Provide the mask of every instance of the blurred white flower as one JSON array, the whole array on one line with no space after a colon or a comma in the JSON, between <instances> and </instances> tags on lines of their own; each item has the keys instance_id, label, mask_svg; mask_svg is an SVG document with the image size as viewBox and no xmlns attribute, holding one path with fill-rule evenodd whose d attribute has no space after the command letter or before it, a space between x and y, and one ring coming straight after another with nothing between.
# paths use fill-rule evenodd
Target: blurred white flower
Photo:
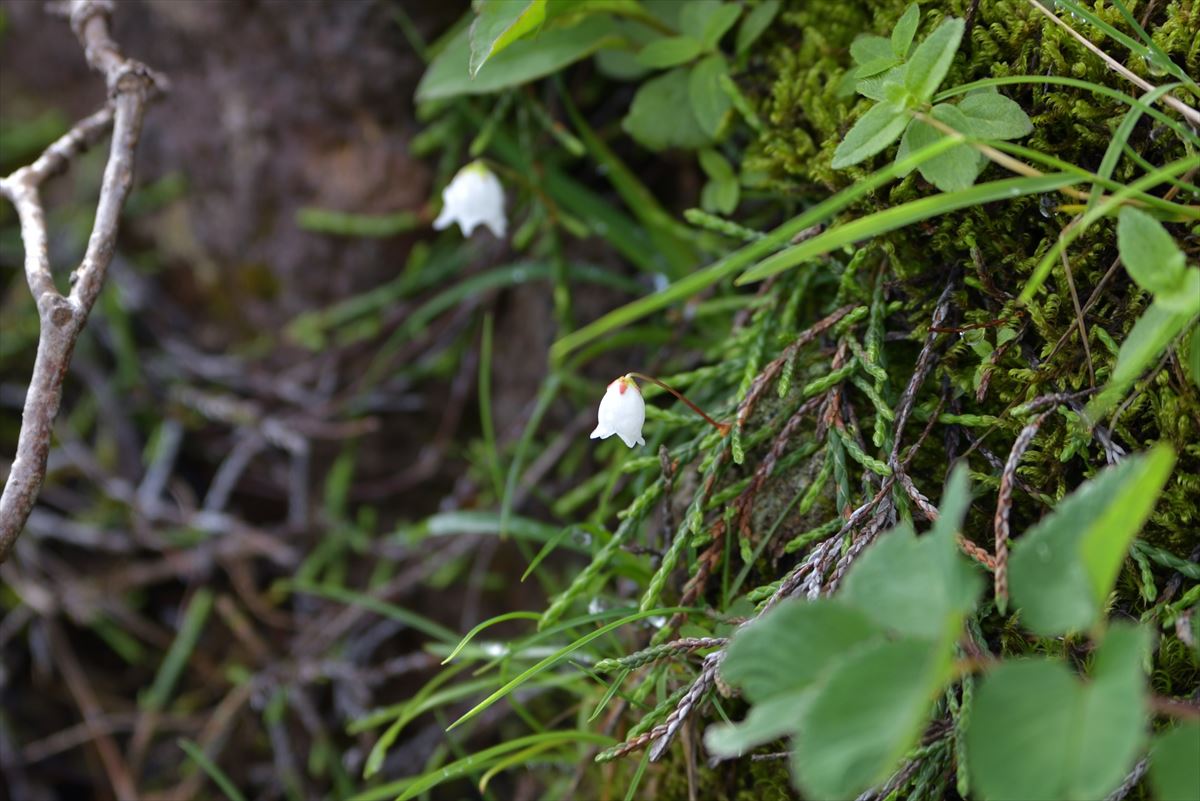
<instances>
[{"instance_id":1,"label":"blurred white flower","mask_svg":"<svg viewBox=\"0 0 1200 801\"><path fill-rule=\"evenodd\" d=\"M504 207L504 190L498 178L479 160L462 167L442 192L443 209L433 224L435 229L442 230L457 222L465 236L470 236L479 224L485 225L498 239L506 235L507 222Z\"/></svg>"},{"instance_id":2,"label":"blurred white flower","mask_svg":"<svg viewBox=\"0 0 1200 801\"><path fill-rule=\"evenodd\" d=\"M645 441L642 436L642 429L645 419L645 403L637 383L627 374L609 384L598 409L598 425L590 435L592 439L599 438L604 439L616 433L630 449L636 444L644 445Z\"/></svg>"}]
</instances>

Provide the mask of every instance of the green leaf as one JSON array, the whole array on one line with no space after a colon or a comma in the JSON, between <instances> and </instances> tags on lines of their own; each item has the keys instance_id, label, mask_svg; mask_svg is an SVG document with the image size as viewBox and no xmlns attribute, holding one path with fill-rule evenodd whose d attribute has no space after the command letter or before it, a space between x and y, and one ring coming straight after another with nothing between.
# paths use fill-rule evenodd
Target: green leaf
<instances>
[{"instance_id":1,"label":"green leaf","mask_svg":"<svg viewBox=\"0 0 1200 801\"><path fill-rule=\"evenodd\" d=\"M701 40L705 50L715 50L721 39L733 26L741 14L741 6L733 3L724 3L710 16L704 28Z\"/></svg>"},{"instance_id":2,"label":"green leaf","mask_svg":"<svg viewBox=\"0 0 1200 801\"><path fill-rule=\"evenodd\" d=\"M860 612L829 599L820 599L810 602L794 600L785 601L753 623L735 634L720 668L721 674L729 683L742 688L747 699L757 704L785 694L806 689L851 647L882 637L882 631Z\"/></svg>"},{"instance_id":3,"label":"green leaf","mask_svg":"<svg viewBox=\"0 0 1200 801\"><path fill-rule=\"evenodd\" d=\"M961 144L920 165L918 169L923 177L944 192L960 191L973 185L981 169L980 160L975 150L967 144ZM913 120L906 129L897 152L897 162L907 158L910 153L934 143L947 135L919 120ZM970 135L974 133L968 120L957 107L947 104L940 104L932 108L932 117L964 134Z\"/></svg>"},{"instance_id":4,"label":"green leaf","mask_svg":"<svg viewBox=\"0 0 1200 801\"><path fill-rule=\"evenodd\" d=\"M721 214L729 214L736 208L740 194L740 189L736 175L726 159L715 150L707 149L700 152L699 157L701 166L710 179L703 188L701 197L703 208L708 211Z\"/></svg>"},{"instance_id":5,"label":"green leaf","mask_svg":"<svg viewBox=\"0 0 1200 801\"><path fill-rule=\"evenodd\" d=\"M793 767L799 784L807 797L826 799L852 798L893 771L903 754L915 743L929 715L932 698L941 687L948 675L948 658L931 642L906 638L893 641L883 641L861 646L845 658L820 688L802 721L793 752Z\"/></svg>"},{"instance_id":6,"label":"green leaf","mask_svg":"<svg viewBox=\"0 0 1200 801\"><path fill-rule=\"evenodd\" d=\"M910 4L893 29L890 42L892 51L896 57L902 59L906 58L919 23L920 12L918 2Z\"/></svg>"},{"instance_id":7,"label":"green leaf","mask_svg":"<svg viewBox=\"0 0 1200 801\"><path fill-rule=\"evenodd\" d=\"M801 719L811 705L816 692L811 687L806 689L773 697L769 703L761 703L752 707L740 723L711 725L705 732L704 740L706 749L714 754L727 757L740 757L752 748L795 733L799 728Z\"/></svg>"},{"instance_id":8,"label":"green leaf","mask_svg":"<svg viewBox=\"0 0 1200 801\"><path fill-rule=\"evenodd\" d=\"M1032 132L1033 128L1031 121L1019 104L997 92L980 91L970 93L956 106L969 122L969 127L963 131L968 132L979 138L1007 140L1021 138Z\"/></svg>"},{"instance_id":9,"label":"green leaf","mask_svg":"<svg viewBox=\"0 0 1200 801\"><path fill-rule=\"evenodd\" d=\"M611 19L601 16L591 16L572 26L545 30L535 39L523 39L513 42L502 51L492 56L473 79L469 72L470 49L469 30L464 29L450 41L425 72L417 89L416 97L419 102L470 94L488 94L526 83L556 72L574 62L587 57L602 47L619 44L622 40L616 33Z\"/></svg>"},{"instance_id":10,"label":"green leaf","mask_svg":"<svg viewBox=\"0 0 1200 801\"><path fill-rule=\"evenodd\" d=\"M891 68L882 74L858 80L855 84L855 90L860 94L877 101L889 103L898 108L902 103L905 92L904 85L905 65L899 65Z\"/></svg>"},{"instance_id":11,"label":"green leaf","mask_svg":"<svg viewBox=\"0 0 1200 801\"><path fill-rule=\"evenodd\" d=\"M728 68L725 60L722 56L714 54L707 57L693 67L688 79L688 92L692 112L701 129L710 137L716 137L732 105L730 97L721 87L720 80L722 75L727 74Z\"/></svg>"},{"instance_id":12,"label":"green leaf","mask_svg":"<svg viewBox=\"0 0 1200 801\"><path fill-rule=\"evenodd\" d=\"M1170 235L1160 223L1144 211L1127 206L1121 209L1118 218L1117 233L1119 254L1131 278L1143 289L1156 295L1177 293L1181 290L1186 268L1184 255Z\"/></svg>"},{"instance_id":13,"label":"green leaf","mask_svg":"<svg viewBox=\"0 0 1200 801\"><path fill-rule=\"evenodd\" d=\"M963 614L972 608L981 588L980 578L959 554L954 538L970 500L964 473L957 471L944 500L945 520L930 534L918 539L910 525L902 525L885 534L860 557L851 569L838 597L845 603L856 608L876 624L906 635L938 640L958 629Z\"/></svg>"},{"instance_id":14,"label":"green leaf","mask_svg":"<svg viewBox=\"0 0 1200 801\"><path fill-rule=\"evenodd\" d=\"M1135 323L1133 328L1121 345L1116 365L1105 389L1089 403L1086 410L1089 417L1095 421L1116 401L1120 398L1134 381L1157 360L1159 356L1177 335L1184 330L1195 311L1181 313L1156 300Z\"/></svg>"},{"instance_id":15,"label":"green leaf","mask_svg":"<svg viewBox=\"0 0 1200 801\"><path fill-rule=\"evenodd\" d=\"M677 68L642 84L635 96L629 111L622 123L623 129L641 144L652 150L661 150L673 147L692 149L703 147L711 143L711 138L700 125L694 114L689 93L689 81L692 71L685 68Z\"/></svg>"},{"instance_id":16,"label":"green leaf","mask_svg":"<svg viewBox=\"0 0 1200 801\"><path fill-rule=\"evenodd\" d=\"M908 61L906 85L910 92L922 103L929 101L946 76L962 37L964 29L964 21L957 18L947 18L927 37L919 44Z\"/></svg>"},{"instance_id":17,"label":"green leaf","mask_svg":"<svg viewBox=\"0 0 1200 801\"><path fill-rule=\"evenodd\" d=\"M1118 785L1139 756L1145 739L1144 730L1146 721L1145 678L1142 665L1150 647L1150 632L1143 627L1128 623L1116 623L1110 628L1097 652L1091 683L1083 688L1080 718L1077 722L1078 735L1074 739L1079 753L1073 762L1074 770L1063 796L1067 798L1102 798Z\"/></svg>"},{"instance_id":18,"label":"green leaf","mask_svg":"<svg viewBox=\"0 0 1200 801\"><path fill-rule=\"evenodd\" d=\"M642 66L654 69L673 67L691 61L702 51L701 42L689 36L675 36L663 38L650 42L638 53L636 60Z\"/></svg>"},{"instance_id":19,"label":"green leaf","mask_svg":"<svg viewBox=\"0 0 1200 801\"><path fill-rule=\"evenodd\" d=\"M1150 778L1157 801L1193 801L1200 796L1200 761L1196 758L1200 750L1200 721L1187 721L1154 738L1150 759Z\"/></svg>"},{"instance_id":20,"label":"green leaf","mask_svg":"<svg viewBox=\"0 0 1200 801\"><path fill-rule=\"evenodd\" d=\"M858 78L866 78L883 72L900 62L894 54L889 40L881 36L869 35L861 35L851 43L850 49L851 57L858 66L855 73Z\"/></svg>"},{"instance_id":21,"label":"green leaf","mask_svg":"<svg viewBox=\"0 0 1200 801\"><path fill-rule=\"evenodd\" d=\"M904 111L886 103L879 103L867 111L847 133L845 137L835 150L831 166L835 169L841 169L858 163L878 153L891 144L903 133L908 121L908 116Z\"/></svg>"},{"instance_id":22,"label":"green leaf","mask_svg":"<svg viewBox=\"0 0 1200 801\"><path fill-rule=\"evenodd\" d=\"M1068 669L1060 663L1046 660L1010 660L1002 663L984 677L976 693L966 736L966 745L972 789L985 801L1029 801L1052 800L1062 797L1054 791L1067 785L1069 740L1072 732L1075 710L1079 703L1080 687Z\"/></svg>"},{"instance_id":23,"label":"green leaf","mask_svg":"<svg viewBox=\"0 0 1200 801\"><path fill-rule=\"evenodd\" d=\"M488 59L516 41L541 27L546 18L546 0L526 0L520 3L509 0L483 0L478 9L478 13L470 28L471 53L469 63L469 74L473 78Z\"/></svg>"},{"instance_id":24,"label":"green leaf","mask_svg":"<svg viewBox=\"0 0 1200 801\"><path fill-rule=\"evenodd\" d=\"M1021 620L1025 627L1037 634L1053 636L1091 627L1099 618L1129 546L1153 508L1174 464L1174 451L1162 443L1144 454L1134 455L1104 470L1060 502L1055 509L1015 542L1009 564L1011 594L1015 605L1021 609Z\"/></svg>"},{"instance_id":25,"label":"green leaf","mask_svg":"<svg viewBox=\"0 0 1200 801\"><path fill-rule=\"evenodd\" d=\"M739 55L747 51L750 47L768 28L780 9L780 0L767 0L753 8L743 20L736 37L735 50Z\"/></svg>"},{"instance_id":26,"label":"green leaf","mask_svg":"<svg viewBox=\"0 0 1200 801\"><path fill-rule=\"evenodd\" d=\"M1144 737L1145 679L1141 665L1148 648L1149 632L1135 625L1114 626L1099 649L1091 683L1083 686L1062 663L1043 659L1005 661L984 677L976 697L966 737L968 760L973 788L984 801L1078 798L1101 798L1117 786L1137 758Z\"/></svg>"}]
</instances>

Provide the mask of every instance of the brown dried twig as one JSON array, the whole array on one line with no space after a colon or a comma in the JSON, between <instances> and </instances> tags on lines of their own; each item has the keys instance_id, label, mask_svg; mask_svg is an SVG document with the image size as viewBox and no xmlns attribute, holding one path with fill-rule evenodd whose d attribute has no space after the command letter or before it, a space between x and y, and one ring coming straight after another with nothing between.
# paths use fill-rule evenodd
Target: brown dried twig
<instances>
[{"instance_id":1,"label":"brown dried twig","mask_svg":"<svg viewBox=\"0 0 1200 801\"><path fill-rule=\"evenodd\" d=\"M26 396L17 450L0 499L0 562L7 559L34 505L44 479L53 424L61 402L63 384L73 350L98 295L114 253L120 213L132 185L134 156L147 103L166 86L165 80L140 63L124 56L109 34L109 19L116 5L110 0L72 0L68 7L70 23L84 49L89 66L106 77L109 99L105 107L79 122L73 129L48 147L35 162L0 180L0 193L16 207L25 251L25 273L39 313L40 331L35 363ZM43 184L101 137L112 126L110 156L104 172L93 228L81 263L72 274L70 292L65 297L56 287L49 260L47 227L39 190Z\"/></svg>"},{"instance_id":2,"label":"brown dried twig","mask_svg":"<svg viewBox=\"0 0 1200 801\"><path fill-rule=\"evenodd\" d=\"M1007 601L1008 592L1007 581L1007 564L1009 531L1009 514L1011 509L1013 488L1016 470L1022 456L1031 443L1044 420L1054 409L1050 409L1042 413L1024 428L1017 437L1004 468L1001 479L994 522L995 534L995 595L998 603L1003 611Z\"/></svg>"}]
</instances>

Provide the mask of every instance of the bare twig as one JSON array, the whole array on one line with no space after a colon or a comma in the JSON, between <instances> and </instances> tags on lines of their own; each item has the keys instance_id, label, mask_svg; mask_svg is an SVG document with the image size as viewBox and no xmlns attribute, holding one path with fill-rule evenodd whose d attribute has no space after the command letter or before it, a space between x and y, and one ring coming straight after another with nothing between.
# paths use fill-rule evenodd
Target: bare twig
<instances>
[{"instance_id":1,"label":"bare twig","mask_svg":"<svg viewBox=\"0 0 1200 801\"><path fill-rule=\"evenodd\" d=\"M1007 574L1007 566L1009 530L1009 513L1011 509L1014 480L1021 457L1029 446L1046 417L1055 410L1051 409L1042 413L1022 430L1015 441L1002 473L994 522L995 534L995 593L997 602L1003 611L1007 602L1008 593Z\"/></svg>"},{"instance_id":2,"label":"bare twig","mask_svg":"<svg viewBox=\"0 0 1200 801\"><path fill-rule=\"evenodd\" d=\"M109 35L109 19L116 5L110 0L73 0L68 7L71 25L84 49L88 63L105 77L110 98L106 107L79 122L71 131L49 146L35 162L0 180L0 193L16 207L25 249L25 273L39 313L40 331L35 363L26 396L17 450L0 499L0 561L6 559L32 510L45 476L53 423L61 401L63 384L73 350L98 295L114 253L120 213L132 185L134 155L147 103L166 83L139 62L126 58ZM99 140L111 124L112 132L110 155L103 177L94 224L82 262L71 276L71 291L65 297L56 287L49 261L47 228L39 191L45 180L66 168L71 160Z\"/></svg>"}]
</instances>

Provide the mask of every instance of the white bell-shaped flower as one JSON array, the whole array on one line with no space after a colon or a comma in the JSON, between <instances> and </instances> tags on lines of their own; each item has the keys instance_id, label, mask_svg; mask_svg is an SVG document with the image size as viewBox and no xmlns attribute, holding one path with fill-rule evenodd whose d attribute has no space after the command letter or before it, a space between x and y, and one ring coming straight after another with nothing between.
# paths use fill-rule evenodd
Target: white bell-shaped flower
<instances>
[{"instance_id":1,"label":"white bell-shaped flower","mask_svg":"<svg viewBox=\"0 0 1200 801\"><path fill-rule=\"evenodd\" d=\"M599 438L604 439L616 434L630 449L636 444L645 444L642 434L645 417L645 403L639 388L631 376L625 375L609 384L598 409L598 425L590 435L592 439Z\"/></svg>"},{"instance_id":2,"label":"white bell-shaped flower","mask_svg":"<svg viewBox=\"0 0 1200 801\"><path fill-rule=\"evenodd\" d=\"M498 239L506 235L507 222L504 207L504 190L498 178L479 160L462 167L442 192L443 209L432 225L439 231L457 222L464 236L470 236L479 224L485 225Z\"/></svg>"}]
</instances>

